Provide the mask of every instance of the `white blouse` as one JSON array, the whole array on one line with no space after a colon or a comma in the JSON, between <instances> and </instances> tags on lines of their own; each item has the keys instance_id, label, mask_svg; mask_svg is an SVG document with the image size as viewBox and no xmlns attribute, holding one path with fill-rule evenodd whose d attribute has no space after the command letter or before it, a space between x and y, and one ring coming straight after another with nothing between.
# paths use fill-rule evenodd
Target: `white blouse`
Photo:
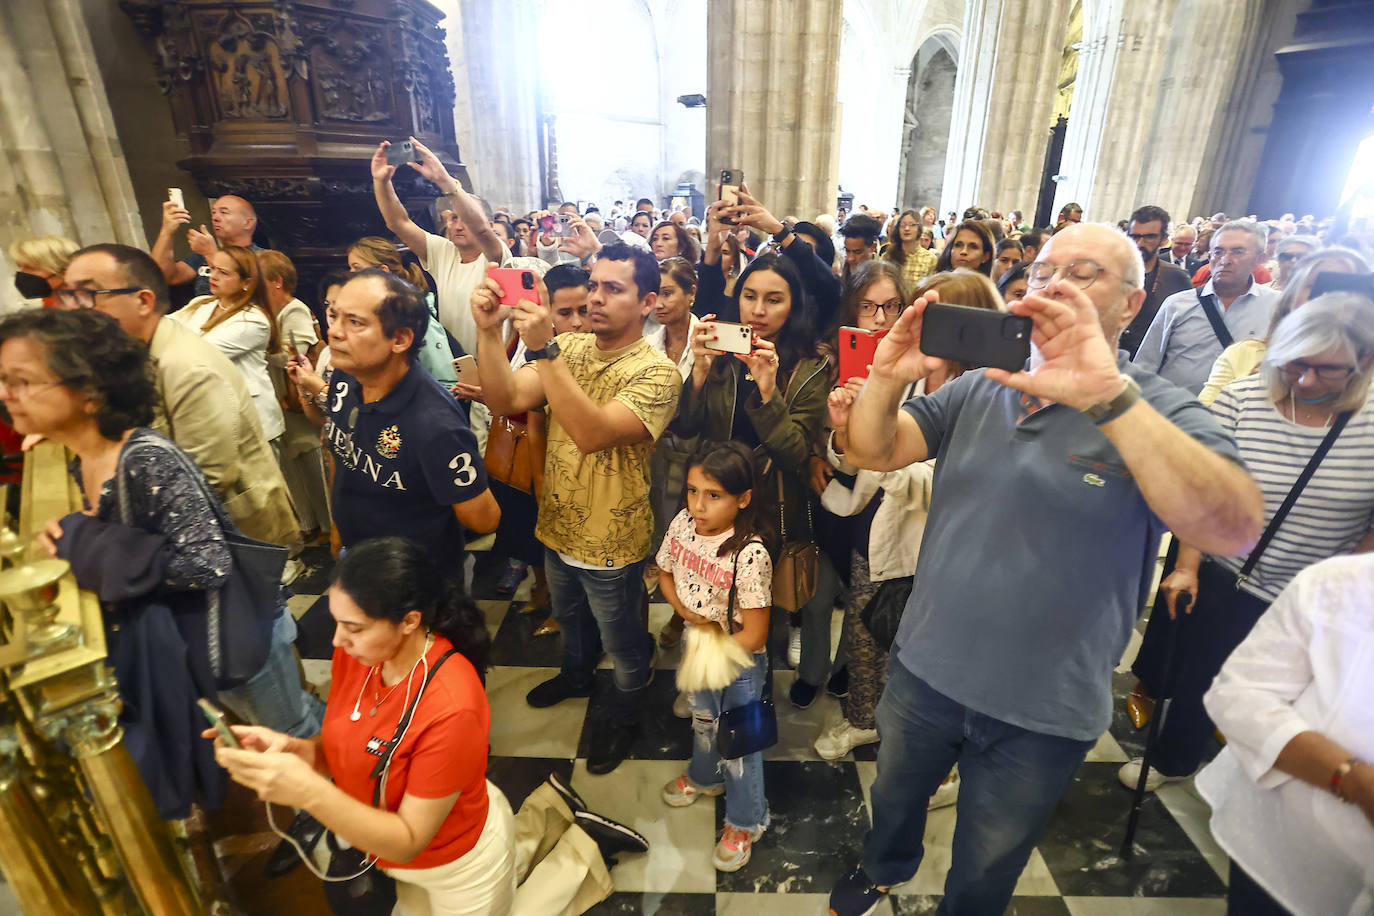
<instances>
[{"instance_id":1,"label":"white blouse","mask_svg":"<svg viewBox=\"0 0 1374 916\"><path fill-rule=\"evenodd\" d=\"M689 324L687 334L687 343L677 362L677 367L684 382L691 376L694 362L694 356L691 344L692 336L699 321L696 315L689 313ZM666 340L667 334L666 327L660 324L650 315L646 320L644 328L644 336L653 348L666 355Z\"/></svg>"},{"instance_id":2,"label":"white blouse","mask_svg":"<svg viewBox=\"0 0 1374 916\"><path fill-rule=\"evenodd\" d=\"M1363 761L1374 761L1374 554L1333 557L1299 572L1223 666L1204 700L1207 711L1229 741L1226 748L1196 779L1197 788L1214 809L1210 828L1220 846L1273 897L1298 916L1369 916L1374 913L1374 827L1357 807L1341 802L1335 795L1274 768L1280 752L1296 735L1309 730L1323 734Z\"/></svg>"},{"instance_id":3,"label":"white blouse","mask_svg":"<svg viewBox=\"0 0 1374 916\"><path fill-rule=\"evenodd\" d=\"M266 349L271 335L271 328L268 318L260 309L250 308L241 311L202 334L203 325L210 320L218 306L218 299L202 297L168 316L199 333L225 355L241 371L259 416L264 435L270 441L278 438L284 433L284 420L268 370Z\"/></svg>"}]
</instances>

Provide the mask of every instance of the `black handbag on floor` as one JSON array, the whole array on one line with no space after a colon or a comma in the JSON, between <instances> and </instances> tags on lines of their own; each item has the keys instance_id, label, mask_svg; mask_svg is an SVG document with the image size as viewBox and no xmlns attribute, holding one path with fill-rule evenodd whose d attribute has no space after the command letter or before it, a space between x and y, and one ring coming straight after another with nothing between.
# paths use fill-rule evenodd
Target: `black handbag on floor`
<instances>
[{"instance_id":1,"label":"black handbag on floor","mask_svg":"<svg viewBox=\"0 0 1374 916\"><path fill-rule=\"evenodd\" d=\"M772 700L770 663L765 670L763 696L742 706L722 711L717 721L716 749L724 759L735 759L772 747L778 740L776 713ZM736 588L733 576L726 607L727 633L732 634ZM738 570L738 552L735 563L735 575Z\"/></svg>"},{"instance_id":2,"label":"black handbag on floor","mask_svg":"<svg viewBox=\"0 0 1374 916\"><path fill-rule=\"evenodd\" d=\"M914 575L883 581L861 611L860 621L883 651L890 651L896 636L901 619L913 587Z\"/></svg>"},{"instance_id":3,"label":"black handbag on floor","mask_svg":"<svg viewBox=\"0 0 1374 916\"><path fill-rule=\"evenodd\" d=\"M325 831L324 840L331 854L327 877L347 880L324 881L324 893L331 910L337 916L389 916L397 902L395 880L377 867L374 860L368 865L369 856L355 847L342 847L331 831ZM426 688L445 661L458 650L450 649L438 658L428 673L416 697L399 722L394 735L369 776L374 782L372 807L383 807L382 778Z\"/></svg>"},{"instance_id":4,"label":"black handbag on floor","mask_svg":"<svg viewBox=\"0 0 1374 916\"><path fill-rule=\"evenodd\" d=\"M288 555L287 548L249 538L237 529L203 475L187 454L169 440L154 436L141 438L134 447L154 448L164 453L199 485L202 495L214 510L232 558L231 566L220 589L205 593L207 651L217 690L228 690L246 683L262 669L269 656L273 626L280 611L278 599L283 571ZM122 522L128 524L129 504L122 482L121 470L117 467L118 496ZM132 450L127 448L120 454L119 465Z\"/></svg>"}]
</instances>

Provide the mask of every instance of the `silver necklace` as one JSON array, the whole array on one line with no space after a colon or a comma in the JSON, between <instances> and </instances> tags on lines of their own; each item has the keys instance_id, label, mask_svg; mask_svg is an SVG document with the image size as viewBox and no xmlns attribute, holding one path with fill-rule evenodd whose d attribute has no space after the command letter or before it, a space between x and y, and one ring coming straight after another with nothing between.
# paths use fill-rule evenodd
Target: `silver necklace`
<instances>
[{"instance_id":1,"label":"silver necklace","mask_svg":"<svg viewBox=\"0 0 1374 916\"><path fill-rule=\"evenodd\" d=\"M1290 387L1290 411L1292 420L1295 424L1302 425L1298 419L1295 396L1293 391ZM1329 428L1334 418L1334 413L1328 413L1327 421L1320 428Z\"/></svg>"}]
</instances>

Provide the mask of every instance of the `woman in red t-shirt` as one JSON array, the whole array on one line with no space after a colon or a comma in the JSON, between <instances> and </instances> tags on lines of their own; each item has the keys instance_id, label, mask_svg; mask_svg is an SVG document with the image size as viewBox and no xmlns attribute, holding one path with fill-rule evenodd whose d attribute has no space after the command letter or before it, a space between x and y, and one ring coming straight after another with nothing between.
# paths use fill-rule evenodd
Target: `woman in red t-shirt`
<instances>
[{"instance_id":1,"label":"woman in red t-shirt","mask_svg":"<svg viewBox=\"0 0 1374 916\"><path fill-rule=\"evenodd\" d=\"M306 741L258 727L234 727L246 750L236 752L217 740L217 758L236 781L257 792L263 801L302 808L344 841L378 859L378 865L396 880L399 911L407 916L507 913L515 890L512 813L504 796L486 781L489 711L482 680L491 644L480 612L413 542L394 537L369 540L350 548L336 567L328 605L336 623L330 692L321 736ZM372 807L374 781L370 775L412 702L416 709L384 776L382 807ZM449 649L457 649L421 691L431 669Z\"/></svg>"}]
</instances>

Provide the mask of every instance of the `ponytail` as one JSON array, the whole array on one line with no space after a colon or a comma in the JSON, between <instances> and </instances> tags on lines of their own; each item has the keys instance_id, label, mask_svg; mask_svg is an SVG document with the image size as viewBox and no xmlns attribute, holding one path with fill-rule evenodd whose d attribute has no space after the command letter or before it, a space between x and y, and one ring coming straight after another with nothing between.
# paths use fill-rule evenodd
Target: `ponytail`
<instances>
[{"instance_id":1,"label":"ponytail","mask_svg":"<svg viewBox=\"0 0 1374 916\"><path fill-rule=\"evenodd\" d=\"M457 651L470 662L484 683L490 656L491 642L482 613L464 591L460 582L444 575L424 551L412 541L398 537L381 537L364 541L350 548L335 567L332 584L341 587L368 617L399 624L412 609L421 612L421 625L448 639Z\"/></svg>"},{"instance_id":2,"label":"ponytail","mask_svg":"<svg viewBox=\"0 0 1374 916\"><path fill-rule=\"evenodd\" d=\"M423 292L431 292L431 287L418 262L407 262L398 248L384 237L368 236L357 240L348 250L349 254L356 254L370 267L381 268L405 280Z\"/></svg>"}]
</instances>

